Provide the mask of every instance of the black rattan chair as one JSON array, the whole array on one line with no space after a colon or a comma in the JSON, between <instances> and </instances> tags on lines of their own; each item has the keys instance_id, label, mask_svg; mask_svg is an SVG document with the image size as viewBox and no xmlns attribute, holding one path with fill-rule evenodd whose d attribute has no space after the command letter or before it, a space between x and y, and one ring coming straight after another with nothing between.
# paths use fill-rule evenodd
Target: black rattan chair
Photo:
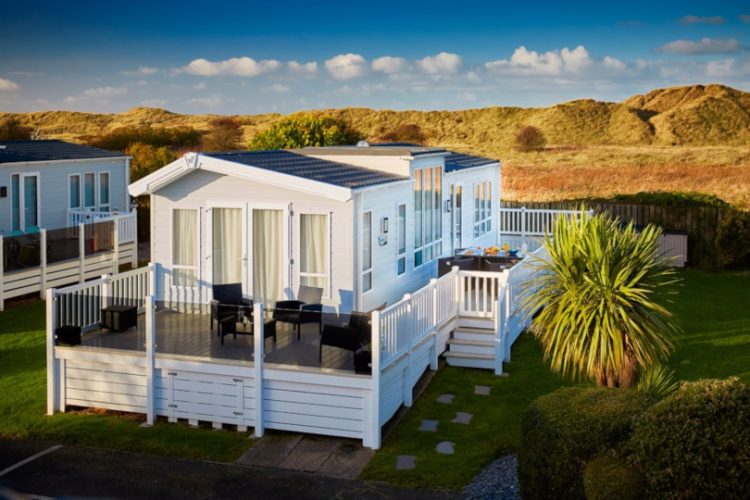
<instances>
[{"instance_id":1,"label":"black rattan chair","mask_svg":"<svg viewBox=\"0 0 750 500\"><path fill-rule=\"evenodd\" d=\"M299 289L297 296L297 300L290 300L278 301L274 308L273 317L276 321L288 323L295 325L298 341L301 336L301 324L318 323L319 334L322 330L322 314L323 312L321 303L323 292L322 288L311 287L302 285Z\"/></svg>"},{"instance_id":2,"label":"black rattan chair","mask_svg":"<svg viewBox=\"0 0 750 500\"><path fill-rule=\"evenodd\" d=\"M214 322L220 322L228 317L235 316L237 321L241 321L245 317L252 317L253 303L252 299L247 299L243 297L242 290L242 285L238 283L229 284L213 285L213 300L210 301L210 324L212 331L214 326Z\"/></svg>"},{"instance_id":3,"label":"black rattan chair","mask_svg":"<svg viewBox=\"0 0 750 500\"><path fill-rule=\"evenodd\" d=\"M322 362L322 350L324 345L347 350L354 353L371 342L371 332L370 315L367 313L352 311L346 324L341 325L329 324L324 325L322 329L319 350L319 363Z\"/></svg>"}]
</instances>

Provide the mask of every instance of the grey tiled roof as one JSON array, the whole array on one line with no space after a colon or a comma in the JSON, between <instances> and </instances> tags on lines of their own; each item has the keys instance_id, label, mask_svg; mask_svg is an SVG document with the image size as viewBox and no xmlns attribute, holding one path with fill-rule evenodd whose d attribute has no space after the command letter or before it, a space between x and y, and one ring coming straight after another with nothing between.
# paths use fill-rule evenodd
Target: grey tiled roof
<instances>
[{"instance_id":1,"label":"grey tiled roof","mask_svg":"<svg viewBox=\"0 0 750 500\"><path fill-rule=\"evenodd\" d=\"M218 153L201 153L206 156L290 175L352 189L398 181L406 180L406 177L366 168L316 158L299 154L285 150L275 150L271 151L249 151Z\"/></svg>"},{"instance_id":2,"label":"grey tiled roof","mask_svg":"<svg viewBox=\"0 0 750 500\"><path fill-rule=\"evenodd\" d=\"M445 158L445 172L451 172L481 166L493 163L498 163L498 160L495 160L482 157L452 152L447 156Z\"/></svg>"},{"instance_id":3,"label":"grey tiled roof","mask_svg":"<svg viewBox=\"0 0 750 500\"><path fill-rule=\"evenodd\" d=\"M25 140L21 141L0 141L0 163L7 163L64 160L105 158L126 157L124 154L87 146L56 140Z\"/></svg>"}]
</instances>

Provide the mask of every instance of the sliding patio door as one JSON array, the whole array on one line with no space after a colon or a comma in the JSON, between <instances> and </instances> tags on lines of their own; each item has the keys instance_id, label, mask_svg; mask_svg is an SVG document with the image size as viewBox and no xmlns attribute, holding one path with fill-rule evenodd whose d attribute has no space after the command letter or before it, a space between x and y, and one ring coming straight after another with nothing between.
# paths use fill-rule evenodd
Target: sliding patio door
<instances>
[{"instance_id":1,"label":"sliding patio door","mask_svg":"<svg viewBox=\"0 0 750 500\"><path fill-rule=\"evenodd\" d=\"M267 306L272 307L276 301L282 299L283 287L283 274L286 263L284 247L284 226L283 221L284 211L271 209L252 209L252 271L253 297L254 301L263 303Z\"/></svg>"},{"instance_id":2,"label":"sliding patio door","mask_svg":"<svg viewBox=\"0 0 750 500\"><path fill-rule=\"evenodd\" d=\"M212 284L245 283L244 256L244 239L243 208L212 208Z\"/></svg>"}]
</instances>

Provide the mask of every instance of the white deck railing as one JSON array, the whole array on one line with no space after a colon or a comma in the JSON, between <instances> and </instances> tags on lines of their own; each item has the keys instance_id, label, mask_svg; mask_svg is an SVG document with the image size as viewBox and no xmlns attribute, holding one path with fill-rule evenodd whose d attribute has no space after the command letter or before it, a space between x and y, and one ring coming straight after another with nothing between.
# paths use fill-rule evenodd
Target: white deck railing
<instances>
[{"instance_id":1,"label":"white deck railing","mask_svg":"<svg viewBox=\"0 0 750 500\"><path fill-rule=\"evenodd\" d=\"M496 309L495 304L497 299L508 279L508 270L501 272L473 271L460 271L459 276L459 282L458 286L459 298L458 303L460 316L493 319Z\"/></svg>"},{"instance_id":2,"label":"white deck railing","mask_svg":"<svg viewBox=\"0 0 750 500\"><path fill-rule=\"evenodd\" d=\"M542 236L550 233L553 223L556 218L561 216L570 217L577 217L581 212L576 210L532 209L522 208L500 208L499 235L505 235L526 237L529 236ZM594 212L590 210L587 213L591 214Z\"/></svg>"},{"instance_id":3,"label":"white deck railing","mask_svg":"<svg viewBox=\"0 0 750 500\"><path fill-rule=\"evenodd\" d=\"M75 227L81 224L87 224L109 220L113 220L117 223L116 230L120 243L135 241L137 237L137 228L136 211L126 212L114 212L94 211L71 209L68 212L68 226Z\"/></svg>"}]
</instances>

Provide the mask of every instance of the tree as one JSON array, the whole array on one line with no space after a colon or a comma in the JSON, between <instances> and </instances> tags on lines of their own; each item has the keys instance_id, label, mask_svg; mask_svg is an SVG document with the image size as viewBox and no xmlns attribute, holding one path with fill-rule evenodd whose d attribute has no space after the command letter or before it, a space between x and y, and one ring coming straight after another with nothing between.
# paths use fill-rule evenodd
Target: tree
<instances>
[{"instance_id":1,"label":"tree","mask_svg":"<svg viewBox=\"0 0 750 500\"><path fill-rule=\"evenodd\" d=\"M131 164L131 181L135 181L153 172L177 159L177 155L169 148L164 146L158 148L148 144L136 142L130 145L125 152L132 157Z\"/></svg>"},{"instance_id":2,"label":"tree","mask_svg":"<svg viewBox=\"0 0 750 500\"><path fill-rule=\"evenodd\" d=\"M378 139L378 140L386 142L402 142L418 144L424 144L427 138L418 124L400 124L388 132L382 134Z\"/></svg>"},{"instance_id":3,"label":"tree","mask_svg":"<svg viewBox=\"0 0 750 500\"><path fill-rule=\"evenodd\" d=\"M115 151L125 151L132 145L136 143L147 144L156 148L165 147L176 149L194 148L200 144L202 132L187 126L173 127L152 127L148 125L142 126L128 126L118 128L104 135L93 138L87 142L92 146Z\"/></svg>"},{"instance_id":4,"label":"tree","mask_svg":"<svg viewBox=\"0 0 750 500\"><path fill-rule=\"evenodd\" d=\"M230 117L218 117L213 119L209 122L210 130L202 139L202 151L231 151L241 149L240 143L243 135L241 125L234 119Z\"/></svg>"},{"instance_id":5,"label":"tree","mask_svg":"<svg viewBox=\"0 0 750 500\"><path fill-rule=\"evenodd\" d=\"M32 128L23 126L17 118L12 117L0 122L0 140L31 140Z\"/></svg>"},{"instance_id":6,"label":"tree","mask_svg":"<svg viewBox=\"0 0 750 500\"><path fill-rule=\"evenodd\" d=\"M661 303L657 292L677 282L675 273L666 260L658 255L658 246L661 230L651 224L638 234L632 222L623 228L619 221L611 219L605 214L590 216L582 211L577 219L557 217L550 235L543 242L549 256L538 260L539 271L530 282L523 300L523 307L527 313L540 311L532 322L532 330L543 346L544 354L554 371L570 376L591 378L600 386L617 387L633 387L639 370L644 370L666 358L671 351L680 329L673 316Z\"/></svg>"},{"instance_id":7,"label":"tree","mask_svg":"<svg viewBox=\"0 0 750 500\"><path fill-rule=\"evenodd\" d=\"M290 149L312 146L324 146L350 144L354 144L362 138L361 134L350 127L346 121L330 117L304 114L290 117L273 124L270 128L254 136L249 145L250 149L257 150Z\"/></svg>"},{"instance_id":8,"label":"tree","mask_svg":"<svg viewBox=\"0 0 750 500\"><path fill-rule=\"evenodd\" d=\"M546 145L547 141L543 133L539 128L532 126L524 126L517 131L515 137L515 145L518 150L524 152L534 151L543 149Z\"/></svg>"}]
</instances>

